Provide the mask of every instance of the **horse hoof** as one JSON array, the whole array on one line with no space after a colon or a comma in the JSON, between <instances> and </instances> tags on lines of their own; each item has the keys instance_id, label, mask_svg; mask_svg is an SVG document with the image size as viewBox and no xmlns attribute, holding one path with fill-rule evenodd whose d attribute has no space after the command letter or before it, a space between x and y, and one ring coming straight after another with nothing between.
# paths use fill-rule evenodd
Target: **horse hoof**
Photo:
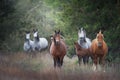
<instances>
[{"instance_id":1,"label":"horse hoof","mask_svg":"<svg viewBox=\"0 0 120 80\"><path fill-rule=\"evenodd\" d=\"M103 70L104 73L107 71Z\"/></svg>"},{"instance_id":2,"label":"horse hoof","mask_svg":"<svg viewBox=\"0 0 120 80\"><path fill-rule=\"evenodd\" d=\"M97 66L93 65L93 71L96 71L96 67Z\"/></svg>"}]
</instances>

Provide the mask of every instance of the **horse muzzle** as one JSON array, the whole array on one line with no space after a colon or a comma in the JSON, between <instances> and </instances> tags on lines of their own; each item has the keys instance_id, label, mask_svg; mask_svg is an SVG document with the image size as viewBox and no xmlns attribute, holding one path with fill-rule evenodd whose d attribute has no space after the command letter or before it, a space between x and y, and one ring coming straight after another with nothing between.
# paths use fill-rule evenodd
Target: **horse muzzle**
<instances>
[{"instance_id":1,"label":"horse muzzle","mask_svg":"<svg viewBox=\"0 0 120 80\"><path fill-rule=\"evenodd\" d=\"M60 43L60 41L58 40L56 40L56 44L59 45Z\"/></svg>"},{"instance_id":2,"label":"horse muzzle","mask_svg":"<svg viewBox=\"0 0 120 80\"><path fill-rule=\"evenodd\" d=\"M85 38L80 38L80 43L82 43L86 42Z\"/></svg>"},{"instance_id":3,"label":"horse muzzle","mask_svg":"<svg viewBox=\"0 0 120 80\"><path fill-rule=\"evenodd\" d=\"M98 42L98 47L101 47L102 46L102 42Z\"/></svg>"}]
</instances>

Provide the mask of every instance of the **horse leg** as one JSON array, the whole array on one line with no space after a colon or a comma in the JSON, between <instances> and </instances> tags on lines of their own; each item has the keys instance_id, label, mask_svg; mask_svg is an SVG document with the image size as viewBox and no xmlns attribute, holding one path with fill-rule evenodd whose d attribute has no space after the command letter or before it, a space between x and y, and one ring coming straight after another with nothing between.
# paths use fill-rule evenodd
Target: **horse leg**
<instances>
[{"instance_id":1,"label":"horse leg","mask_svg":"<svg viewBox=\"0 0 120 80\"><path fill-rule=\"evenodd\" d=\"M86 62L88 65L89 60L89 56L86 56Z\"/></svg>"},{"instance_id":2,"label":"horse leg","mask_svg":"<svg viewBox=\"0 0 120 80\"><path fill-rule=\"evenodd\" d=\"M81 62L81 58L82 57L78 56L78 61L80 67Z\"/></svg>"},{"instance_id":3,"label":"horse leg","mask_svg":"<svg viewBox=\"0 0 120 80\"><path fill-rule=\"evenodd\" d=\"M53 58L54 62L54 68L56 68L56 58L55 57Z\"/></svg>"},{"instance_id":4,"label":"horse leg","mask_svg":"<svg viewBox=\"0 0 120 80\"><path fill-rule=\"evenodd\" d=\"M96 54L93 58L93 63L94 61L93 67L94 72L97 68L98 61L97 56Z\"/></svg>"},{"instance_id":5,"label":"horse leg","mask_svg":"<svg viewBox=\"0 0 120 80\"><path fill-rule=\"evenodd\" d=\"M59 57L57 57L56 61L57 59L57 66L60 67L61 67L61 62Z\"/></svg>"},{"instance_id":6,"label":"horse leg","mask_svg":"<svg viewBox=\"0 0 120 80\"><path fill-rule=\"evenodd\" d=\"M83 56L83 62L85 66L86 63L86 56Z\"/></svg>"},{"instance_id":7,"label":"horse leg","mask_svg":"<svg viewBox=\"0 0 120 80\"><path fill-rule=\"evenodd\" d=\"M63 57L61 57L60 61L61 67L63 64Z\"/></svg>"},{"instance_id":8,"label":"horse leg","mask_svg":"<svg viewBox=\"0 0 120 80\"><path fill-rule=\"evenodd\" d=\"M104 73L105 71L105 56L101 56L100 59L100 63L102 66Z\"/></svg>"},{"instance_id":9,"label":"horse leg","mask_svg":"<svg viewBox=\"0 0 120 80\"><path fill-rule=\"evenodd\" d=\"M102 57L104 56L99 56L99 63L101 66L102 62Z\"/></svg>"},{"instance_id":10,"label":"horse leg","mask_svg":"<svg viewBox=\"0 0 120 80\"><path fill-rule=\"evenodd\" d=\"M83 60L84 65L88 64L88 62L89 56L85 56L84 55Z\"/></svg>"}]
</instances>

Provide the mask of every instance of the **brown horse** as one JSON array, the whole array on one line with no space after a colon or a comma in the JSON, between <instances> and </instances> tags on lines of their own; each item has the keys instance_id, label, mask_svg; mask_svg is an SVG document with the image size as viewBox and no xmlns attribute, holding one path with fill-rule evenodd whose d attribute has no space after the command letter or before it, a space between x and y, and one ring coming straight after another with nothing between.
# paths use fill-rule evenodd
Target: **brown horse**
<instances>
[{"instance_id":1,"label":"brown horse","mask_svg":"<svg viewBox=\"0 0 120 80\"><path fill-rule=\"evenodd\" d=\"M74 42L74 43L76 54L78 57L78 61L80 66L81 58L83 58L83 62L84 64L89 63L87 61L87 57L91 56L89 48L87 49L81 47L78 42Z\"/></svg>"},{"instance_id":2,"label":"brown horse","mask_svg":"<svg viewBox=\"0 0 120 80\"><path fill-rule=\"evenodd\" d=\"M93 40L91 46L90 50L92 54L94 65L95 63L95 67L94 70L96 70L98 62L103 65L104 65L105 57L108 51L108 48L106 43L105 43L103 34L101 32L101 30L100 30L96 37L97 38Z\"/></svg>"},{"instance_id":3,"label":"brown horse","mask_svg":"<svg viewBox=\"0 0 120 80\"><path fill-rule=\"evenodd\" d=\"M63 63L63 59L66 54L67 50L67 48L65 42L64 42L62 38L61 40L60 30L59 31L55 31L55 34L53 36L51 41L52 41L50 48L50 53L53 57L54 63L54 67L57 67L55 66L60 67L61 67Z\"/></svg>"}]
</instances>

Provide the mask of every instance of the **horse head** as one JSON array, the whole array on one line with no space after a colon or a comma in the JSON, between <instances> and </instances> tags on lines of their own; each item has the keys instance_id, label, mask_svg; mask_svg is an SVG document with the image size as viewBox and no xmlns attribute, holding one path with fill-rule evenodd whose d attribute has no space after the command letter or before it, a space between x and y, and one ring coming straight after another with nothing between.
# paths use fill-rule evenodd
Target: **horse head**
<instances>
[{"instance_id":1,"label":"horse head","mask_svg":"<svg viewBox=\"0 0 120 80\"><path fill-rule=\"evenodd\" d=\"M85 40L86 36L86 31L82 28L80 29L79 29L78 33L78 37L80 41L80 43L86 42L86 38Z\"/></svg>"},{"instance_id":2,"label":"horse head","mask_svg":"<svg viewBox=\"0 0 120 80\"><path fill-rule=\"evenodd\" d=\"M39 40L38 30L33 30L33 36L36 41L40 41Z\"/></svg>"},{"instance_id":3,"label":"horse head","mask_svg":"<svg viewBox=\"0 0 120 80\"><path fill-rule=\"evenodd\" d=\"M55 29L55 34L53 36L53 40L55 44L55 45L59 45L60 43L61 38L60 31L61 30L57 31Z\"/></svg>"},{"instance_id":4,"label":"horse head","mask_svg":"<svg viewBox=\"0 0 120 80\"><path fill-rule=\"evenodd\" d=\"M28 41L30 38L30 31L26 31L26 34L25 41Z\"/></svg>"},{"instance_id":5,"label":"horse head","mask_svg":"<svg viewBox=\"0 0 120 80\"><path fill-rule=\"evenodd\" d=\"M100 30L96 37L96 38L98 42L97 46L100 47L104 46L103 45L103 41L104 37L102 33L101 34L101 30Z\"/></svg>"}]
</instances>

